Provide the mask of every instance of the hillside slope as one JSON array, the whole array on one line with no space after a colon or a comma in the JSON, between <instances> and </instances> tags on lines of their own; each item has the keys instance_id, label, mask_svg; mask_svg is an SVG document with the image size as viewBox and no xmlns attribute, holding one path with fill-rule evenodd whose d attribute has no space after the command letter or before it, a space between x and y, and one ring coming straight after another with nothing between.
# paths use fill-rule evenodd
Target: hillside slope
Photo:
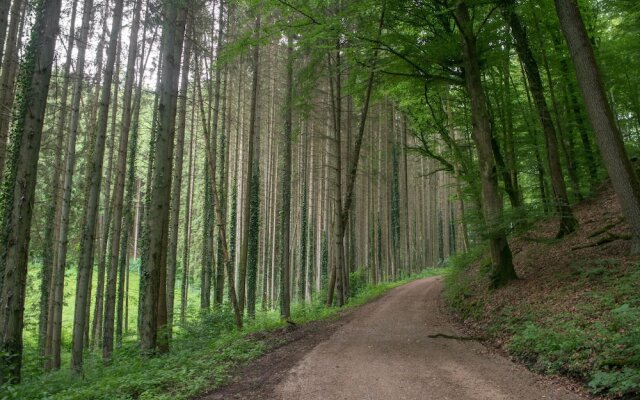
<instances>
[{"instance_id":1,"label":"hillside slope","mask_svg":"<svg viewBox=\"0 0 640 400\"><path fill-rule=\"evenodd\" d=\"M579 231L561 240L553 240L557 227L556 220L540 221L534 228L510 241L519 280L502 289L491 291L484 272L488 259L482 250L454 258L451 262L455 268L447 283L446 296L449 303L469 328L517 358L534 370L550 374L567 376L586 385L595 393L617 398L640 398L640 271L638 258L629 256L629 227L623 219L620 207L610 185L604 185L596 196L575 206L575 212L580 224Z\"/></svg>"}]
</instances>

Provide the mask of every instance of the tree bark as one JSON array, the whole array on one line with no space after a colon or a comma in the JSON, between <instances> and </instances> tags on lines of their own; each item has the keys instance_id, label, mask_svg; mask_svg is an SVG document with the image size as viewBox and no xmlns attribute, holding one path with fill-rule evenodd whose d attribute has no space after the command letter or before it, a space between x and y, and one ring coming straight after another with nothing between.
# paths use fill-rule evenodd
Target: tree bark
<instances>
[{"instance_id":1,"label":"tree bark","mask_svg":"<svg viewBox=\"0 0 640 400\"><path fill-rule=\"evenodd\" d=\"M512 254L507 241L506 233L502 227L503 207L498 188L495 160L491 143L492 134L485 91L482 85L481 74L475 34L467 5L464 1L459 1L456 6L454 14L463 39L463 62L466 85L471 101L473 128L473 138L477 148L480 169L482 189L482 209L487 230L492 260L492 286L500 287L517 278L512 261Z\"/></svg>"},{"instance_id":2,"label":"tree bark","mask_svg":"<svg viewBox=\"0 0 640 400\"><path fill-rule=\"evenodd\" d=\"M588 115L596 135L596 139L601 155L615 191L621 204L632 231L632 254L640 254L640 184L624 146L623 139L608 101L602 79L592 46L585 28L580 11L575 0L555 0L556 9L564 35L567 41Z\"/></svg>"},{"instance_id":3,"label":"tree bark","mask_svg":"<svg viewBox=\"0 0 640 400\"><path fill-rule=\"evenodd\" d=\"M287 57L286 78L285 113L283 144L284 142L282 192L283 198L281 218L282 234L282 240L281 249L282 253L280 277L280 318L285 319L290 318L290 303L291 299L290 290L290 237L291 193L292 151L292 135L293 79L293 39L291 34L287 34Z\"/></svg>"},{"instance_id":4,"label":"tree bark","mask_svg":"<svg viewBox=\"0 0 640 400\"><path fill-rule=\"evenodd\" d=\"M95 145L90 166L90 174L87 178L87 194L83 219L86 224L83 230L80 246L73 330L71 368L77 372L81 372L83 361L83 351L85 343L85 332L88 322L88 315L87 308L89 300L89 292L91 276L93 265L95 237L97 221L99 197L102 180L103 161L105 148L107 125L111 93L111 85L117 52L119 32L121 28L123 9L123 0L116 0L104 74L104 78L99 106Z\"/></svg>"},{"instance_id":5,"label":"tree bark","mask_svg":"<svg viewBox=\"0 0 640 400\"><path fill-rule=\"evenodd\" d=\"M61 188L61 179L59 173L62 169L63 160L62 156L64 143L66 123L68 112L68 90L71 78L70 72L75 35L75 23L77 11L77 0L73 4L69 32L61 98L61 108L56 123L56 152L54 170L52 176L53 183L50 201L47 212L47 225L45 229L44 258L42 264L42 269L39 329L39 345L41 354L44 358L44 370L60 367L59 351L56 360L50 359L51 337L48 333L52 334L53 320L57 318L61 324L61 308L60 314L52 312L54 295L55 290L62 290L60 279L60 274L56 274L55 281L54 276L55 257L57 246L55 236L57 218L61 204L59 200Z\"/></svg>"},{"instance_id":6,"label":"tree bark","mask_svg":"<svg viewBox=\"0 0 640 400\"><path fill-rule=\"evenodd\" d=\"M23 346L22 335L26 288L29 243L38 163L46 105L61 11L61 0L41 0L34 3L36 17L21 68L18 84L18 89L20 94L11 135L11 142L2 190L1 218L0 267L0 384L19 382L21 377L22 356Z\"/></svg>"},{"instance_id":7,"label":"tree bark","mask_svg":"<svg viewBox=\"0 0 640 400\"><path fill-rule=\"evenodd\" d=\"M168 351L168 337L166 331L166 270L168 237L168 227L175 125L180 63L185 29L186 5L169 0L163 0L162 5L164 17L162 35L162 65L158 114L158 123L154 154L153 173L151 183L150 206L146 223L148 231L148 247L145 263L148 279L144 288L144 302L142 306L140 339L142 352L149 353L157 349L163 352Z\"/></svg>"},{"instance_id":8,"label":"tree bark","mask_svg":"<svg viewBox=\"0 0 640 400\"><path fill-rule=\"evenodd\" d=\"M113 189L112 204L113 204L111 242L110 253L108 257L108 274L104 318L102 344L103 358L107 360L111 358L114 342L114 329L116 302L116 289L118 274L118 267L120 263L120 242L122 231L124 191L127 163L127 155L132 112L132 97L135 78L135 67L138 54L137 44L140 21L141 0L136 0L134 4L133 17L131 28L123 98L122 113L118 145L118 153L116 165L116 181Z\"/></svg>"},{"instance_id":9,"label":"tree bark","mask_svg":"<svg viewBox=\"0 0 640 400\"><path fill-rule=\"evenodd\" d=\"M56 369L60 367L61 326L62 320L63 292L68 242L69 218L71 203L72 182L75 164L75 147L78 133L84 69L86 51L89 29L93 15L92 1L87 1L84 5L80 36L76 43L78 47L76 69L74 76L69 134L66 143L66 158L64 170L60 211L58 215L59 220L57 224L59 231L57 235L55 264L53 268L52 280L56 286L51 288L50 315L45 353L51 360L51 368Z\"/></svg>"},{"instance_id":10,"label":"tree bark","mask_svg":"<svg viewBox=\"0 0 640 400\"><path fill-rule=\"evenodd\" d=\"M187 15L187 19L185 31L185 40L181 74L182 78L179 91L178 110L178 121L175 154L174 157L174 174L171 193L171 203L169 237L168 253L167 258L167 323L168 333L171 338L173 327L175 289L177 262L179 227L181 189L182 185L183 164L184 154L184 141L186 128L187 106L188 89L192 41L188 37L192 32L192 23L193 17Z\"/></svg>"},{"instance_id":11,"label":"tree bark","mask_svg":"<svg viewBox=\"0 0 640 400\"><path fill-rule=\"evenodd\" d=\"M24 23L25 11L27 7L23 6L25 0L14 0L11 9L11 21L9 25L5 49L6 53L3 58L4 35L6 31L6 13L11 2L7 0L0 6L0 60L2 67L2 72L0 75L0 180L4 175L4 168L7 149L7 139L11 121L12 115L10 111L13 105L15 95L14 90L16 84L15 80L18 68L18 44L20 40L21 27Z\"/></svg>"},{"instance_id":12,"label":"tree bark","mask_svg":"<svg viewBox=\"0 0 640 400\"><path fill-rule=\"evenodd\" d=\"M560 156L558 148L558 138L544 94L544 90L538 65L529 44L526 32L519 18L514 9L515 5L514 0L505 0L502 6L503 16L508 23L515 41L515 46L520 59L523 64L544 134L550 175L555 199L555 206L560 216L560 226L556 237L560 238L576 230L578 223L574 216L570 206L565 183L560 162Z\"/></svg>"},{"instance_id":13,"label":"tree bark","mask_svg":"<svg viewBox=\"0 0 640 400\"><path fill-rule=\"evenodd\" d=\"M223 262L226 267L228 286L228 295L230 299L234 313L236 325L237 329L242 329L243 323L243 318L235 288L233 265L231 261L229 249L226 237L226 219L220 206L220 199L216 185L212 185L214 208L216 215L216 223L218 227L218 235L222 250ZM213 154L211 143L211 135L206 124L203 124L203 129L208 170L211 175L215 177L215 165L212 158ZM196 88L201 117L203 121L206 121L205 113L202 98L202 92L199 80L196 80ZM196 52L196 75L199 76L199 66Z\"/></svg>"},{"instance_id":14,"label":"tree bark","mask_svg":"<svg viewBox=\"0 0 640 400\"><path fill-rule=\"evenodd\" d=\"M252 65L253 71L251 103L250 110L249 133L247 156L248 171L246 187L248 191L243 195L242 214L244 217L241 231L240 252L240 256L238 270L239 275L238 286L238 299L240 312L244 314L245 302L245 286L251 286L255 284L255 279L251 282L253 276L250 276L249 283L247 280L249 273L253 274L253 271L248 271L249 261L249 245L251 225L251 195L256 189L256 177L254 173L255 153L256 153L255 144L258 126L256 127L259 76L260 50L259 46L256 42L252 51ZM255 39L259 41L260 23L260 14L255 17L254 35Z\"/></svg>"}]
</instances>

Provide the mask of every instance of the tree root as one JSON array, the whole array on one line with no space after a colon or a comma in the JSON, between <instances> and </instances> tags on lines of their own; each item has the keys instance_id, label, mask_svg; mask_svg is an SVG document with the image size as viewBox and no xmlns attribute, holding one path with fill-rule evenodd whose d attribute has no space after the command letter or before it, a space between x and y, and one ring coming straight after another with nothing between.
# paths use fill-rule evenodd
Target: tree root
<instances>
[{"instance_id":1,"label":"tree root","mask_svg":"<svg viewBox=\"0 0 640 400\"><path fill-rule=\"evenodd\" d=\"M483 341L487 339L483 337L474 337L454 336L440 333L432 335L428 335L429 338L441 338L457 340L468 341Z\"/></svg>"},{"instance_id":2,"label":"tree root","mask_svg":"<svg viewBox=\"0 0 640 400\"><path fill-rule=\"evenodd\" d=\"M607 237L602 238L595 242L589 243L584 245L576 246L572 247L571 250L577 250L582 249L599 246L619 240L631 240L631 235L627 234L618 235L609 233Z\"/></svg>"},{"instance_id":3,"label":"tree root","mask_svg":"<svg viewBox=\"0 0 640 400\"><path fill-rule=\"evenodd\" d=\"M610 224L594 232L590 235L589 234L588 238L594 238L598 236L607 232L618 225L624 221L624 218L619 218L617 221Z\"/></svg>"}]
</instances>

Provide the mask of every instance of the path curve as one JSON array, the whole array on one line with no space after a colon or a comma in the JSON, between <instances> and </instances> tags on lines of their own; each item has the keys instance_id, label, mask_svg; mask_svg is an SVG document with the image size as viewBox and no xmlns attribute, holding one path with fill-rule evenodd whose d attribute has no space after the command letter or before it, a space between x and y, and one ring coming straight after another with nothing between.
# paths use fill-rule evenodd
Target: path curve
<instances>
[{"instance_id":1,"label":"path curve","mask_svg":"<svg viewBox=\"0 0 640 400\"><path fill-rule=\"evenodd\" d=\"M309 351L275 388L273 399L337 400L402 399L458 400L545 399L574 400L582 397L560 386L550 383L504 357L496 354L477 342L430 335L463 336L441 311L442 278L437 277L418 280L395 289L382 299L356 312L354 318L335 332L330 338Z\"/></svg>"}]
</instances>

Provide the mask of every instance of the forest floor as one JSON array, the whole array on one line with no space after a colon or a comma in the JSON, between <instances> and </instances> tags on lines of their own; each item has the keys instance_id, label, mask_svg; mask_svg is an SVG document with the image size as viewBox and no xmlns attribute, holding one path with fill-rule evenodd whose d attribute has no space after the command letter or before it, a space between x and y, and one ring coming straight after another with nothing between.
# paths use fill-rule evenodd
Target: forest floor
<instances>
[{"instance_id":1,"label":"forest floor","mask_svg":"<svg viewBox=\"0 0 640 400\"><path fill-rule=\"evenodd\" d=\"M337 319L317 322L269 333L274 348L261 358L237 371L236 378L228 385L204 396L201 400L240 399L453 399L459 400L470 399L585 399L586 395L575 392L576 388L557 379L546 378L528 371L524 366L514 363L493 349L482 344L478 338L466 336L448 313L442 299L443 278L436 277L418 280L392 290L380 299L345 313Z\"/></svg>"},{"instance_id":2,"label":"forest floor","mask_svg":"<svg viewBox=\"0 0 640 400\"><path fill-rule=\"evenodd\" d=\"M554 239L559 223L554 219L540 220L529 229L510 240L518 280L498 290L489 289L488 267L489 260L485 250L451 259L452 272L446 279L445 300L454 308L469 334L484 336L491 345L504 351L536 372L567 377L594 393L612 398L640 399L640 258L630 256L630 229L624 220L620 206L610 184L604 183L594 196L572 207L580 225L577 231L561 239Z\"/></svg>"}]
</instances>

